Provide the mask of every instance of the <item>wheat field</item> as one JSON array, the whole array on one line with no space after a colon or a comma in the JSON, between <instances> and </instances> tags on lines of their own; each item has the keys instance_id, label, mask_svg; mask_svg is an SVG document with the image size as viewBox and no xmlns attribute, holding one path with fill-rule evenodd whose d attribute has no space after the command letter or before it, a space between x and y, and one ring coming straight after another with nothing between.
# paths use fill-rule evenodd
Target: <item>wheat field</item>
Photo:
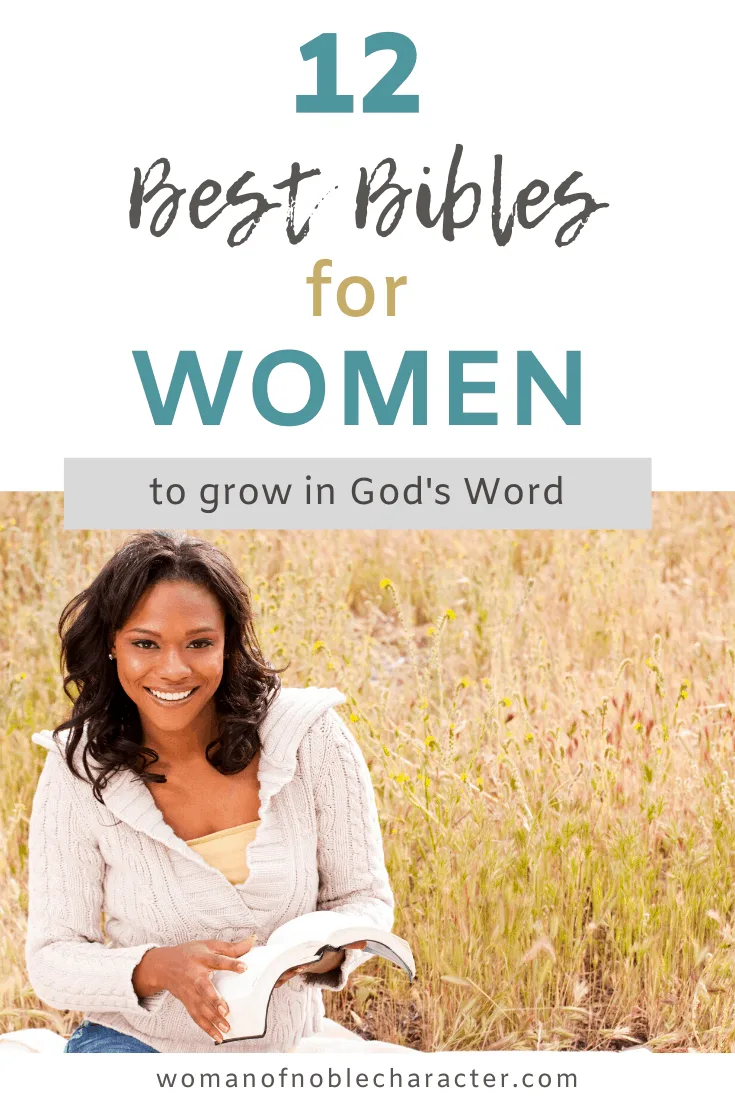
<instances>
[{"instance_id":1,"label":"wheat field","mask_svg":"<svg viewBox=\"0 0 735 1102\"><path fill-rule=\"evenodd\" d=\"M621 1049L645 1043L655 1051L735 1051L735 700L735 494L655 494L652 532L203 532L230 553L252 590L263 652L279 665L289 662L284 683L335 685L349 696L342 710L371 767L396 905L396 929L414 948L419 977L410 987L400 971L373 959L342 992L326 995L328 1014L361 1033L425 1049ZM56 622L64 602L86 584L126 533L97 531L64 532L61 494L3 494L0 505L0 1031L45 1024L68 1034L80 1016L50 1010L35 998L23 968L28 814L44 752L29 743L32 731L53 726L66 714L58 669Z\"/></svg>"}]
</instances>

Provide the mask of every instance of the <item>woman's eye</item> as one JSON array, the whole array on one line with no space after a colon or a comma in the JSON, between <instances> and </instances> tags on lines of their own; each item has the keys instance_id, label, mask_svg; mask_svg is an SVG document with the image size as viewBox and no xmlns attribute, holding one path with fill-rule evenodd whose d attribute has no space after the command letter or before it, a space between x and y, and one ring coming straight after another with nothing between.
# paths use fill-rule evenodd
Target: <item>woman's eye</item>
<instances>
[{"instance_id":1,"label":"woman's eye","mask_svg":"<svg viewBox=\"0 0 735 1102\"><path fill-rule=\"evenodd\" d=\"M212 640L202 639L200 640L195 640L190 643L189 646L198 649L202 649L213 646Z\"/></svg>"},{"instance_id":2,"label":"woman's eye","mask_svg":"<svg viewBox=\"0 0 735 1102\"><path fill-rule=\"evenodd\" d=\"M132 642L134 646L140 649L148 650L152 649L157 646L153 640L140 640Z\"/></svg>"}]
</instances>

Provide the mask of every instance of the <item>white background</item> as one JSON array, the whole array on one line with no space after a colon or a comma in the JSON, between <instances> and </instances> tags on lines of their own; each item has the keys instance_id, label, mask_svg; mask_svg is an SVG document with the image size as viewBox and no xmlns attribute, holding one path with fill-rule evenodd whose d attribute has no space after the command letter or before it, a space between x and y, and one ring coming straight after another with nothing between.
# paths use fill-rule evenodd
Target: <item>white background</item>
<instances>
[{"instance_id":1,"label":"white background","mask_svg":"<svg viewBox=\"0 0 735 1102\"><path fill-rule=\"evenodd\" d=\"M726 3L582 2L278 4L153 2L24 4L5 13L2 69L6 156L2 182L3 355L0 489L61 489L63 456L653 456L653 489L735 489L730 428L735 390L730 336L732 229L731 36ZM284 209L269 212L246 244L232 249L225 237L246 209L226 210L208 230L196 231L188 221L187 197L210 176L226 187L248 168L270 200L286 198L269 185L286 177L294 160L323 174L304 185L297 223L328 190L339 185L313 217L311 235L299 246L287 244ZM378 426L363 394L361 426L343 425L343 352L366 348L386 394L405 348L429 353L429 425L411 426L409 393L394 427ZM516 226L508 246L496 246L490 225L493 157L503 154L503 218L519 189L538 176L554 188L575 169L584 172L578 186L611 206L594 214L571 247L556 248L554 234L577 207L554 211L533 231ZM325 405L313 423L278 429L261 419L251 400L251 372L265 353L299 347L320 361L328 383ZM154 426L130 352L147 348L164 395L179 349L196 349L212 395L228 349L244 352L222 425L202 427L188 384L173 427ZM536 391L533 426L515 425L515 352L531 349L563 387L566 349L582 352L582 426L567 427ZM452 244L419 225L411 206L426 163L438 202L456 142L465 147L458 183L474 178L484 189L478 217ZM362 115L360 99L393 60L390 52L364 57L364 36L383 30L402 31L415 41L419 62L400 92L420 94L419 115ZM399 229L383 241L371 227L357 231L352 216L360 165L371 169L387 154L398 161L397 179L414 189ZM126 220L135 165L145 170L160 155L171 160L173 182L188 189L174 226L159 240L147 233L153 202L136 232ZM495 378L497 394L467 399L466 409L496 409L498 427L447 426L447 351L472 348L498 351L498 367L467 369L467 378ZM339 33L338 90L356 97L354 115L296 115L295 95L315 92L315 61L302 62L298 47L326 30ZM339 314L333 296L338 280L357 273L379 288L372 314L355 320ZM313 318L306 279L317 257L332 258L334 283L325 290L323 318ZM297 369L281 368L272 379L271 399L286 410L302 406L307 389L293 384ZM398 317L386 318L380 290L386 275L409 277L398 293Z\"/></svg>"},{"instance_id":2,"label":"white background","mask_svg":"<svg viewBox=\"0 0 735 1102\"><path fill-rule=\"evenodd\" d=\"M133 1054L117 1056L113 1074L99 1063L60 1060L60 1056L6 1057L3 1064L3 1086L10 1087L10 1097L48 1097L79 1100L103 1095L107 1102L129 1102L130 1098L197 1099L226 1097L289 1100L332 1098L440 1102L449 1099L571 1099L577 1102L619 1102L620 1098L663 1098L673 1101L726 1096L731 1086L731 1055L690 1053L653 1054L643 1048L619 1052L574 1052L494 1051L353 1055L329 1054L253 1054L230 1058L177 1054L157 1055L155 1062L133 1060ZM328 1088L329 1069L341 1077L341 1087ZM174 1086L158 1087L158 1076L177 1076ZM390 1087L391 1068L402 1077L402 1086ZM407 1087L410 1073L419 1074L421 1087ZM305 1086L290 1086L294 1072L303 1076ZM438 1086L440 1073L449 1076L450 1087ZM242 1086L245 1076L254 1075L256 1086ZM358 1086L355 1079L360 1072L367 1077L367 1085ZM227 1075L235 1073L238 1085L226 1084ZM217 1073L220 1078L220 1087L212 1079L200 1077ZM286 1068L285 1087L280 1088L280 1071ZM576 1086L562 1077L567 1074L576 1075ZM373 1077L382 1074L382 1085L372 1085ZM182 1076L189 1074L194 1080L181 1084ZM495 1077L487 1084L482 1080L486 1073ZM344 1086L350 1068L350 1089Z\"/></svg>"}]
</instances>

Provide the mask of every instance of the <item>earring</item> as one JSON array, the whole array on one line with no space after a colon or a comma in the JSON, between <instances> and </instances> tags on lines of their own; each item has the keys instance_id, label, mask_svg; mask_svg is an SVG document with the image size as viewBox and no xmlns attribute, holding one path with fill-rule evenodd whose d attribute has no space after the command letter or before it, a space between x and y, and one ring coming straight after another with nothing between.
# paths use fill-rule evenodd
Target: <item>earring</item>
<instances>
[{"instance_id":1,"label":"earring","mask_svg":"<svg viewBox=\"0 0 735 1102\"><path fill-rule=\"evenodd\" d=\"M109 660L114 660L114 657L112 653L109 653L108 656Z\"/></svg>"}]
</instances>

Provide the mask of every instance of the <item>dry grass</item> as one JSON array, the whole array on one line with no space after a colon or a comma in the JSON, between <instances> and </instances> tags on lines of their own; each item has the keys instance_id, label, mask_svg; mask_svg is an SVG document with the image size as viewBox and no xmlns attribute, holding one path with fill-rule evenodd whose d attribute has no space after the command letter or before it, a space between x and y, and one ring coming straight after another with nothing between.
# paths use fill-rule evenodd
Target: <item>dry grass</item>
<instances>
[{"instance_id":1,"label":"dry grass","mask_svg":"<svg viewBox=\"0 0 735 1102\"><path fill-rule=\"evenodd\" d=\"M266 654L290 662L287 684L336 684L350 696L344 712L369 761L381 814L387 859L398 905L396 929L414 945L420 976L411 989L396 969L372 961L346 992L329 996L330 1013L352 1027L427 1049L607 1049L645 1041L655 1050L735 1051L735 791L733 787L735 630L735 495L657 495L652 533L373 533L215 533L251 585L260 612L259 631ZM117 532L63 532L61 495L0 495L0 720L0 956L5 966L0 988L0 1030L49 1021L68 1031L73 1017L39 1008L23 969L27 817L43 753L28 742L32 730L53 726L65 712L59 684L55 622L62 604L90 578L123 536Z\"/></svg>"}]
</instances>

